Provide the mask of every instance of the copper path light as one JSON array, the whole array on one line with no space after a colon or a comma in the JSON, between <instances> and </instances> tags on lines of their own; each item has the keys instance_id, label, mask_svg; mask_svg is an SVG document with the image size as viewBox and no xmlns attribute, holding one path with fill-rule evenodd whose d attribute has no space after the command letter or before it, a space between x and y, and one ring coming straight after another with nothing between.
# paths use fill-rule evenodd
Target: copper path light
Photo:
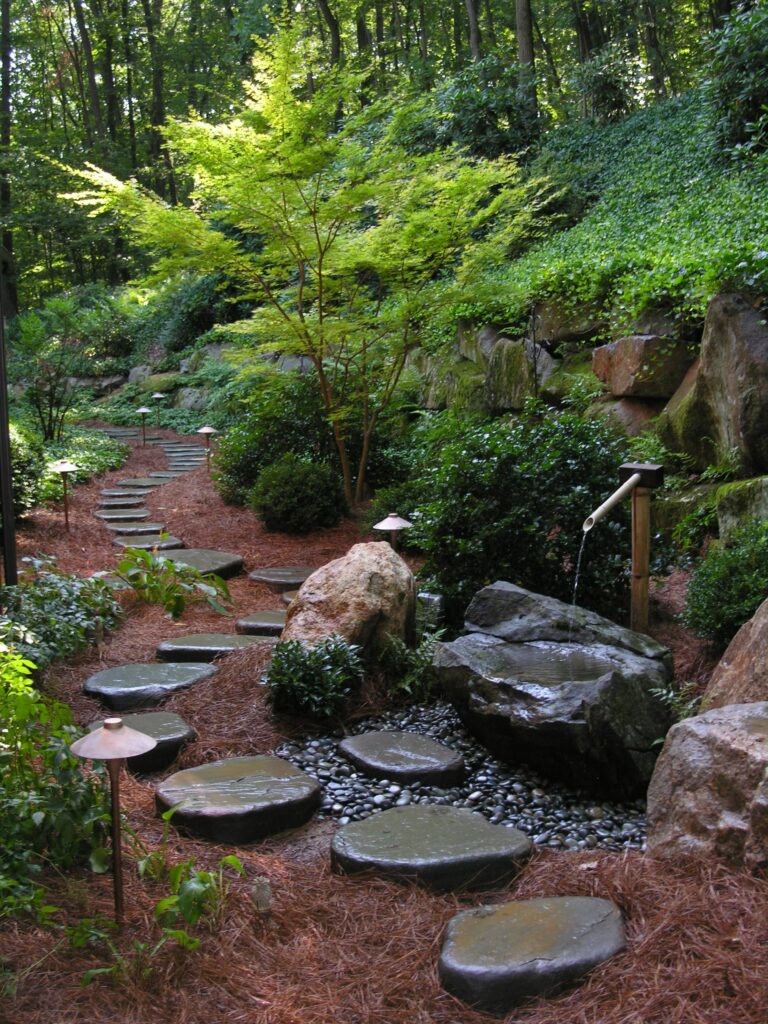
<instances>
[{"instance_id":1,"label":"copper path light","mask_svg":"<svg viewBox=\"0 0 768 1024\"><path fill-rule=\"evenodd\" d=\"M121 718L106 718L101 727L72 743L70 749L77 757L106 761L110 777L112 838L112 858L115 916L118 925L123 925L124 915L119 790L120 771L123 759L147 752L156 746L156 740L141 732L126 726Z\"/></svg>"},{"instance_id":2,"label":"copper path light","mask_svg":"<svg viewBox=\"0 0 768 1024\"><path fill-rule=\"evenodd\" d=\"M390 535L390 543L394 551L397 551L399 533L404 529L411 528L413 524L396 513L390 513L386 518L373 526L375 530L389 531Z\"/></svg>"},{"instance_id":3,"label":"copper path light","mask_svg":"<svg viewBox=\"0 0 768 1024\"><path fill-rule=\"evenodd\" d=\"M63 502L65 526L65 530L69 532L68 492L68 475L77 471L78 467L70 461L65 459L61 459L51 463L49 467L51 471L61 474L63 493Z\"/></svg>"},{"instance_id":4,"label":"copper path light","mask_svg":"<svg viewBox=\"0 0 768 1024\"><path fill-rule=\"evenodd\" d=\"M207 469L210 473L210 442L212 435L218 432L216 429L210 426L203 426L195 432L204 436L206 445L206 461Z\"/></svg>"},{"instance_id":5,"label":"copper path light","mask_svg":"<svg viewBox=\"0 0 768 1024\"><path fill-rule=\"evenodd\" d=\"M162 400L166 397L164 393L156 392L151 395L151 397L156 403L156 425L159 429L160 423L160 404Z\"/></svg>"},{"instance_id":6,"label":"copper path light","mask_svg":"<svg viewBox=\"0 0 768 1024\"><path fill-rule=\"evenodd\" d=\"M146 417L151 411L150 407L143 406L137 409L137 413L141 416L142 444L142 446L146 446Z\"/></svg>"}]
</instances>

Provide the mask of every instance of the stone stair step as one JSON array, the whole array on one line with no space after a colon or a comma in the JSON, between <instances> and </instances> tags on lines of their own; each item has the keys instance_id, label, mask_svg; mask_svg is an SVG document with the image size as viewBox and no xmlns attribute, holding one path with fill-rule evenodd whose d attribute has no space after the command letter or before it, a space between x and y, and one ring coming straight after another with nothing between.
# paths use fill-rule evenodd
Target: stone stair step
<instances>
[{"instance_id":1,"label":"stone stair step","mask_svg":"<svg viewBox=\"0 0 768 1024\"><path fill-rule=\"evenodd\" d=\"M145 508L137 509L116 509L94 512L94 516L107 522L118 522L122 521L131 522L149 518L150 510Z\"/></svg>"},{"instance_id":2,"label":"stone stair step","mask_svg":"<svg viewBox=\"0 0 768 1024\"><path fill-rule=\"evenodd\" d=\"M262 634L279 636L285 626L286 612L282 610L256 612L238 619L236 623L236 632L243 634Z\"/></svg>"},{"instance_id":3,"label":"stone stair step","mask_svg":"<svg viewBox=\"0 0 768 1024\"><path fill-rule=\"evenodd\" d=\"M128 664L100 671L89 677L83 685L83 692L88 696L97 698L110 709L118 711L157 704L176 691L188 688L196 683L213 675L218 671L216 667L202 662L169 663L152 662L150 663Z\"/></svg>"},{"instance_id":4,"label":"stone stair step","mask_svg":"<svg viewBox=\"0 0 768 1024\"><path fill-rule=\"evenodd\" d=\"M237 575L243 569L243 558L237 554L210 549L189 548L181 552L172 552L167 556L177 562L189 565L203 573L213 573L225 579Z\"/></svg>"},{"instance_id":5,"label":"stone stair step","mask_svg":"<svg viewBox=\"0 0 768 1024\"><path fill-rule=\"evenodd\" d=\"M121 498L101 498L99 501L99 508L103 509L118 508L128 508L141 507L145 499L143 496L135 497L128 496Z\"/></svg>"},{"instance_id":6,"label":"stone stair step","mask_svg":"<svg viewBox=\"0 0 768 1024\"><path fill-rule=\"evenodd\" d=\"M162 536L159 534L116 536L111 543L120 547L131 547L144 550L156 549L161 550L184 549L184 541L171 535Z\"/></svg>"},{"instance_id":7,"label":"stone stair step","mask_svg":"<svg viewBox=\"0 0 768 1024\"><path fill-rule=\"evenodd\" d=\"M139 498L143 498L152 493L150 489L138 489L130 490L126 488L108 488L100 490L100 496L108 498L130 498L134 497Z\"/></svg>"},{"instance_id":8,"label":"stone stair step","mask_svg":"<svg viewBox=\"0 0 768 1024\"><path fill-rule=\"evenodd\" d=\"M162 771L172 764L183 747L197 738L197 732L177 714L170 712L142 712L123 716L124 725L141 732L156 740L156 746L151 750L143 754L126 758L126 765L133 773L148 773ZM89 732L103 726L103 719L88 726Z\"/></svg>"},{"instance_id":9,"label":"stone stair step","mask_svg":"<svg viewBox=\"0 0 768 1024\"><path fill-rule=\"evenodd\" d=\"M249 578L256 582L266 584L273 592L278 593L295 590L300 587L311 574L315 572L317 567L301 566L278 566L257 569L249 573Z\"/></svg>"},{"instance_id":10,"label":"stone stair step","mask_svg":"<svg viewBox=\"0 0 768 1024\"><path fill-rule=\"evenodd\" d=\"M164 523L151 522L119 521L114 523L104 522L103 525L112 532L128 535L135 535L158 534L166 531L166 527Z\"/></svg>"},{"instance_id":11,"label":"stone stair step","mask_svg":"<svg viewBox=\"0 0 768 1024\"><path fill-rule=\"evenodd\" d=\"M274 644L278 638L265 636L247 636L236 634L202 633L172 638L161 642L158 646L156 652L158 659L171 662L185 662L189 661L208 662L237 650L260 644Z\"/></svg>"},{"instance_id":12,"label":"stone stair step","mask_svg":"<svg viewBox=\"0 0 768 1024\"><path fill-rule=\"evenodd\" d=\"M464 760L461 754L443 744L419 734L402 731L388 731L382 730L349 737L339 744L339 751L366 774L378 778L387 778L397 782L418 783L448 788L459 785L464 778L465 770Z\"/></svg>"}]
</instances>

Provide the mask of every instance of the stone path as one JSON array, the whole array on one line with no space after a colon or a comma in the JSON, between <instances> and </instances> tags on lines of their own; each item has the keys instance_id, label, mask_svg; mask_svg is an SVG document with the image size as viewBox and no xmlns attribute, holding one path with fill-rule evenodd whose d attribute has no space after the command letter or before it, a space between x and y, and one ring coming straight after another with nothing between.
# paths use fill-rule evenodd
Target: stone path
<instances>
[{"instance_id":1,"label":"stone path","mask_svg":"<svg viewBox=\"0 0 768 1024\"><path fill-rule=\"evenodd\" d=\"M217 667L201 662L169 664L155 662L143 664L128 664L98 672L88 678L83 687L84 693L100 700L109 708L120 711L159 703L171 694L187 688L216 673Z\"/></svg>"},{"instance_id":2,"label":"stone path","mask_svg":"<svg viewBox=\"0 0 768 1024\"><path fill-rule=\"evenodd\" d=\"M339 744L339 751L367 774L379 778L389 778L400 783L417 783L430 784L448 788L462 782L465 771L464 760L461 755L442 744L410 732L398 731L377 731L347 738Z\"/></svg>"}]
</instances>

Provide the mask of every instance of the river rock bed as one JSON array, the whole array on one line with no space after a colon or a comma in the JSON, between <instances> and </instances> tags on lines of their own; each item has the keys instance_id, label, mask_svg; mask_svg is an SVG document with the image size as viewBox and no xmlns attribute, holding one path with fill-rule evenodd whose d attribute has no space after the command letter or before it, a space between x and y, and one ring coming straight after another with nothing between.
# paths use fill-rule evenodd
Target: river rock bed
<instances>
[{"instance_id":1,"label":"river rock bed","mask_svg":"<svg viewBox=\"0 0 768 1024\"><path fill-rule=\"evenodd\" d=\"M428 736L460 752L466 761L466 781L461 785L443 789L434 785L400 784L392 780L368 778L337 750L343 734L321 734L280 744L275 751L324 785L324 796L318 815L344 825L394 806L412 804L439 804L463 807L479 812L492 823L523 830L537 845L565 850L644 848L646 831L644 800L620 803L607 802L584 792L553 782L524 766L512 766L498 761L466 731L453 708L443 701L399 710L356 722L347 734L357 734L373 730L406 730Z\"/></svg>"}]
</instances>

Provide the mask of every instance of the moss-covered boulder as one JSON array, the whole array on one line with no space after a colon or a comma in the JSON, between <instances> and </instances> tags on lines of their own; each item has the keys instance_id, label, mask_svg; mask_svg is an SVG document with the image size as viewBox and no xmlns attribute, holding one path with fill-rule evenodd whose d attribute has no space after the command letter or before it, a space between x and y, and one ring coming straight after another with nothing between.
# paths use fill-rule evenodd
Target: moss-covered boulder
<instances>
[{"instance_id":1,"label":"moss-covered boulder","mask_svg":"<svg viewBox=\"0 0 768 1024\"><path fill-rule=\"evenodd\" d=\"M736 529L752 519L768 520L768 476L762 476L725 484L717 488L715 496L720 537L724 540Z\"/></svg>"},{"instance_id":2,"label":"moss-covered boulder","mask_svg":"<svg viewBox=\"0 0 768 1024\"><path fill-rule=\"evenodd\" d=\"M558 364L541 345L535 345L528 339L517 339L499 338L493 348L486 372L486 398L488 407L494 411L513 411L521 409L529 396L537 394L542 386L552 374Z\"/></svg>"},{"instance_id":3,"label":"moss-covered boulder","mask_svg":"<svg viewBox=\"0 0 768 1024\"><path fill-rule=\"evenodd\" d=\"M153 393L157 392L168 394L176 390L180 385L182 381L182 377L177 373L169 373L152 374L138 382L142 391L146 393Z\"/></svg>"}]
</instances>

